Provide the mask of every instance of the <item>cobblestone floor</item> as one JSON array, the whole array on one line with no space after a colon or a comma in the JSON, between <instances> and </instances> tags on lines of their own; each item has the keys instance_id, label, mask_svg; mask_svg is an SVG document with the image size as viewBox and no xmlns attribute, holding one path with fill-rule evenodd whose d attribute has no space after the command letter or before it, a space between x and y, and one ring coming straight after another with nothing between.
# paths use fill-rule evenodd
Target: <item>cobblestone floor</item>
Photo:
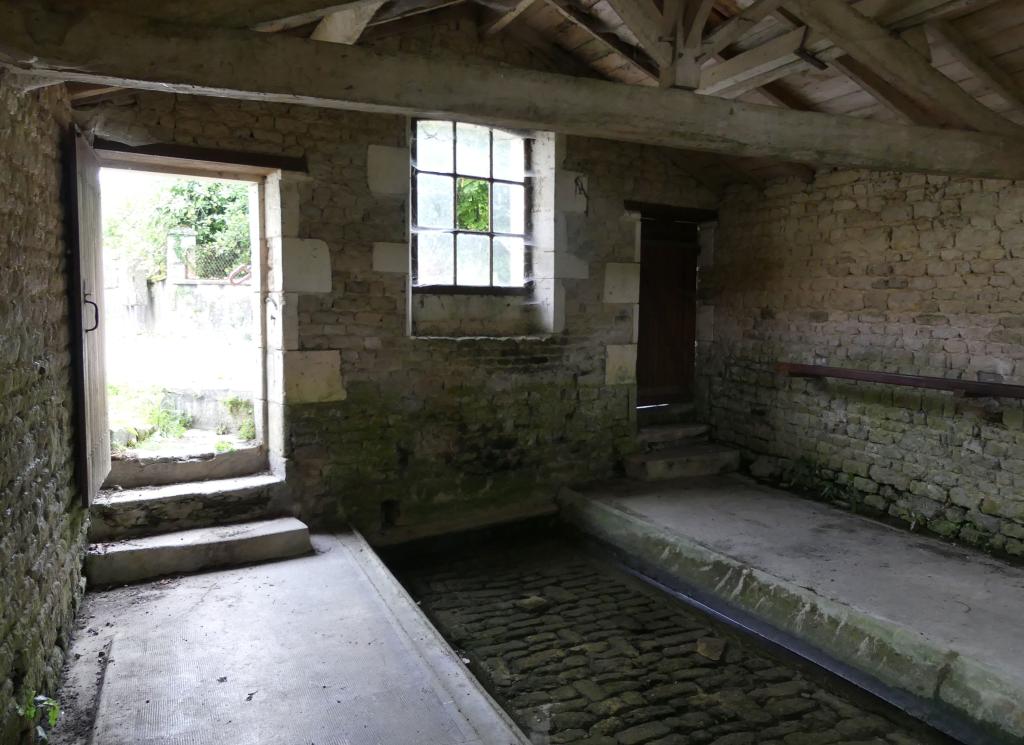
<instances>
[{"instance_id":1,"label":"cobblestone floor","mask_svg":"<svg viewBox=\"0 0 1024 745\"><path fill-rule=\"evenodd\" d=\"M824 745L832 744L912 745L935 742L934 738L915 733L883 714L871 713L792 664L776 660L759 647L717 626L670 596L658 592L571 542L551 536L531 542L467 547L440 557L397 564L395 570L440 630L471 661L473 670L536 743L576 743L580 745Z\"/></svg>"}]
</instances>

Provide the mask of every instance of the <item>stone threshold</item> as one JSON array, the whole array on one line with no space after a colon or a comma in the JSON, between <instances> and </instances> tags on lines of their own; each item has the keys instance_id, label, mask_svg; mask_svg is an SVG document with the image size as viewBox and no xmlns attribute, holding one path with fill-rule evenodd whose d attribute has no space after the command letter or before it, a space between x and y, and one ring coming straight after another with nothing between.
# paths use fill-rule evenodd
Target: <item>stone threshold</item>
<instances>
[{"instance_id":1,"label":"stone threshold","mask_svg":"<svg viewBox=\"0 0 1024 745\"><path fill-rule=\"evenodd\" d=\"M705 600L715 607L734 610L801 643L809 651L860 673L858 683L934 726L970 743L1018 743L1024 738L1024 647L1019 642L1020 619L1024 616L1024 568L1013 567L986 556L759 485L743 477L732 475L653 483L620 481L560 492L559 501L564 519L620 552L633 565L676 590ZM886 691L895 691L901 700L891 700Z\"/></svg>"},{"instance_id":2,"label":"stone threshold","mask_svg":"<svg viewBox=\"0 0 1024 745\"><path fill-rule=\"evenodd\" d=\"M207 453L191 456L162 456L112 459L111 470L104 484L104 488L120 487L126 489L147 486L175 484L213 479L225 479L255 474L266 470L268 465L266 447L259 446L221 453Z\"/></svg>"}]
</instances>

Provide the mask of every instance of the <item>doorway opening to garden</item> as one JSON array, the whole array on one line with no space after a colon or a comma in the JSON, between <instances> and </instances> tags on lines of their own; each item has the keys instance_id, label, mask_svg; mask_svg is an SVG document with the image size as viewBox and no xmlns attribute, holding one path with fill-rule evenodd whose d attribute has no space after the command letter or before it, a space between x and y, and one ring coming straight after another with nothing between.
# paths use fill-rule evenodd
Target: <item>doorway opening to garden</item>
<instances>
[{"instance_id":1,"label":"doorway opening to garden","mask_svg":"<svg viewBox=\"0 0 1024 745\"><path fill-rule=\"evenodd\" d=\"M260 185L251 181L105 167L101 169L103 307L96 310L96 322L105 324L105 376L112 466L108 484L126 486L157 481L163 483L240 475L266 468L266 449L262 443L263 337L260 321ZM196 470L197 464L210 464L210 471Z\"/></svg>"}]
</instances>

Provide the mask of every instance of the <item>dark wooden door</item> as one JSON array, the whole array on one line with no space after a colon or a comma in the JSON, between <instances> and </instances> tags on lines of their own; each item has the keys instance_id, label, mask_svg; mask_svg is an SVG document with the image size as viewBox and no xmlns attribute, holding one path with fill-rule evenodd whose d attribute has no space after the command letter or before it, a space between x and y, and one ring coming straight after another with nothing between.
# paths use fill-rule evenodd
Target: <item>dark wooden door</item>
<instances>
[{"instance_id":1,"label":"dark wooden door","mask_svg":"<svg viewBox=\"0 0 1024 745\"><path fill-rule=\"evenodd\" d=\"M699 248L697 225L684 223L643 220L641 236L641 267L637 374L638 403L642 405L689 401L693 395L695 354L697 267Z\"/></svg>"}]
</instances>

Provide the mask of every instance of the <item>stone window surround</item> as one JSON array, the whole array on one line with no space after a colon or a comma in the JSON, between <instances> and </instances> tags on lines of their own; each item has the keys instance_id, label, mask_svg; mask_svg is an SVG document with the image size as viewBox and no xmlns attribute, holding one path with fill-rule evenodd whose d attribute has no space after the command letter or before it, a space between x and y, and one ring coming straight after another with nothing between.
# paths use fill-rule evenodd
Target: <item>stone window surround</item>
<instances>
[{"instance_id":1,"label":"stone window surround","mask_svg":"<svg viewBox=\"0 0 1024 745\"><path fill-rule=\"evenodd\" d=\"M520 296L438 295L416 293L416 297L430 313L471 318L482 311L488 319L502 313L493 306L504 305L514 313L518 307L532 313L528 324L520 323L521 317L514 318L516 325L490 328L484 333L430 332L417 327L416 318L425 308L415 306L411 283L409 242L375 242L373 248L373 271L406 275L407 334L413 338L458 339L474 336L498 338L542 338L565 331L565 281L590 278L590 263L572 252L567 242L566 215L587 212L587 175L564 169L565 136L547 132L537 132L532 134L531 165L534 172L531 205L531 246L533 294ZM369 145L367 159L367 177L370 190L376 197L409 200L409 148Z\"/></svg>"},{"instance_id":2,"label":"stone window surround","mask_svg":"<svg viewBox=\"0 0 1024 745\"><path fill-rule=\"evenodd\" d=\"M414 282L411 286L412 292L418 294L428 293L432 294L525 295L532 294L533 285L532 270L532 197L534 176L532 158L532 146L534 138L530 133L518 133L524 147L523 158L524 177L521 184L525 192L524 199L523 232L518 234L496 232L493 227L494 185L520 183L496 177L494 173L494 131L499 128L487 127L491 144L489 156L491 169L490 176L460 176L457 167L458 126L467 122L451 121L453 129L453 158L451 176L456 182L461 178L487 182L489 186L490 230L482 233L459 228L457 214L453 212L453 227L449 230L438 228L437 232L445 232L453 235L453 250L458 251L458 235L464 233L488 236L491 261L493 266L494 239L501 236L522 237L523 241L524 282L522 286L478 285L460 284L457 280L457 257L455 262L456 270L456 283L451 285L423 285L415 283L417 259L417 232L413 230L416 210L417 177L420 173L445 175L441 173L418 168L416 162L416 125L422 121L449 121L413 118L409 123L410 169L410 195L409 202L410 224L410 250Z\"/></svg>"}]
</instances>

